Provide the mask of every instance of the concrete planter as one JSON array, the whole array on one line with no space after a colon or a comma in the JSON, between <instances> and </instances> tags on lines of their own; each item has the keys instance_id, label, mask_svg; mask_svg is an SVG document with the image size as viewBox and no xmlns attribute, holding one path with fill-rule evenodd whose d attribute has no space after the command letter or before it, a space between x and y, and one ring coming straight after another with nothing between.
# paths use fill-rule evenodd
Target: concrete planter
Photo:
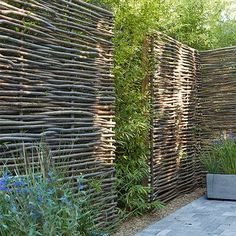
<instances>
[{"instance_id":1,"label":"concrete planter","mask_svg":"<svg viewBox=\"0 0 236 236\"><path fill-rule=\"evenodd\" d=\"M207 197L211 199L234 200L236 200L236 175L215 174L207 174Z\"/></svg>"}]
</instances>

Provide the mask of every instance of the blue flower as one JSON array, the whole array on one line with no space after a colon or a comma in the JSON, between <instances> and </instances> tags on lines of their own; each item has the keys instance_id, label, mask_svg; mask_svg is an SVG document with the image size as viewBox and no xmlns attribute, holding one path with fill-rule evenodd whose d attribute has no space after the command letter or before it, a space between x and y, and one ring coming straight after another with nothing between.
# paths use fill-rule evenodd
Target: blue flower
<instances>
[{"instance_id":1,"label":"blue flower","mask_svg":"<svg viewBox=\"0 0 236 236\"><path fill-rule=\"evenodd\" d=\"M13 213L17 213L17 209L16 206L12 206L11 209L12 214Z\"/></svg>"},{"instance_id":2,"label":"blue flower","mask_svg":"<svg viewBox=\"0 0 236 236\"><path fill-rule=\"evenodd\" d=\"M22 188L20 189L16 189L16 192L21 193L28 193L29 191L30 190L26 188Z\"/></svg>"},{"instance_id":3,"label":"blue flower","mask_svg":"<svg viewBox=\"0 0 236 236\"><path fill-rule=\"evenodd\" d=\"M37 220L41 218L42 217L42 213L39 211L35 209L31 209L30 212L30 216L35 220Z\"/></svg>"},{"instance_id":4,"label":"blue flower","mask_svg":"<svg viewBox=\"0 0 236 236\"><path fill-rule=\"evenodd\" d=\"M43 197L41 196L37 196L37 201L40 203L44 202L43 201Z\"/></svg>"},{"instance_id":5,"label":"blue flower","mask_svg":"<svg viewBox=\"0 0 236 236\"><path fill-rule=\"evenodd\" d=\"M17 180L13 182L12 186L16 187L20 187L25 186L25 183L21 180Z\"/></svg>"},{"instance_id":6,"label":"blue flower","mask_svg":"<svg viewBox=\"0 0 236 236\"><path fill-rule=\"evenodd\" d=\"M71 205L71 203L67 197L65 196L64 196L60 198L60 201L68 205Z\"/></svg>"},{"instance_id":7,"label":"blue flower","mask_svg":"<svg viewBox=\"0 0 236 236\"><path fill-rule=\"evenodd\" d=\"M47 191L47 192L49 195L53 195L54 193L54 189L53 188L49 188Z\"/></svg>"},{"instance_id":8,"label":"blue flower","mask_svg":"<svg viewBox=\"0 0 236 236\"><path fill-rule=\"evenodd\" d=\"M84 185L82 184L83 180L83 176L81 176L77 178L77 185L79 190L82 191L84 190Z\"/></svg>"},{"instance_id":9,"label":"blue flower","mask_svg":"<svg viewBox=\"0 0 236 236\"><path fill-rule=\"evenodd\" d=\"M10 188L6 187L4 187L0 186L0 191L10 191Z\"/></svg>"},{"instance_id":10,"label":"blue flower","mask_svg":"<svg viewBox=\"0 0 236 236\"><path fill-rule=\"evenodd\" d=\"M28 192L28 189L24 186L26 186L26 184L23 180L22 178L16 177L11 177L6 171L1 179L0 177L0 191L4 191L11 192L9 191L24 192Z\"/></svg>"},{"instance_id":11,"label":"blue flower","mask_svg":"<svg viewBox=\"0 0 236 236\"><path fill-rule=\"evenodd\" d=\"M8 186L9 178L9 174L8 176L7 172L4 173L2 178L0 178L0 191L9 191L10 190Z\"/></svg>"},{"instance_id":12,"label":"blue flower","mask_svg":"<svg viewBox=\"0 0 236 236\"><path fill-rule=\"evenodd\" d=\"M83 191L84 189L84 185L83 184L79 184L78 186L80 191Z\"/></svg>"},{"instance_id":13,"label":"blue flower","mask_svg":"<svg viewBox=\"0 0 236 236\"><path fill-rule=\"evenodd\" d=\"M4 173L2 178L0 178L0 184L4 184L8 182L9 178L9 176L6 172Z\"/></svg>"},{"instance_id":14,"label":"blue flower","mask_svg":"<svg viewBox=\"0 0 236 236\"><path fill-rule=\"evenodd\" d=\"M54 181L55 181L54 175L52 171L49 171L47 174L47 181L50 183Z\"/></svg>"}]
</instances>

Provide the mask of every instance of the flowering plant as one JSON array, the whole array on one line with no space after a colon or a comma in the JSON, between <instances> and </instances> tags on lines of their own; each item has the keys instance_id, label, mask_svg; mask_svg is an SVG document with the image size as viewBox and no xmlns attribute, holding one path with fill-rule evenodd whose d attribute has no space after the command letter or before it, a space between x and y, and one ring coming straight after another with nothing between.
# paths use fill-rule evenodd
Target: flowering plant
<instances>
[{"instance_id":1,"label":"flowering plant","mask_svg":"<svg viewBox=\"0 0 236 236\"><path fill-rule=\"evenodd\" d=\"M91 205L88 198L83 190L84 187L80 178L75 185L75 188L71 188L71 184L58 177L54 172L49 172L46 178L39 174L32 174L25 176L13 176L6 172L5 171L0 179L0 235L47 235L51 236L60 235L66 236L81 235L87 236L92 235L98 235L93 218L95 214L94 209L92 214Z\"/></svg>"}]
</instances>

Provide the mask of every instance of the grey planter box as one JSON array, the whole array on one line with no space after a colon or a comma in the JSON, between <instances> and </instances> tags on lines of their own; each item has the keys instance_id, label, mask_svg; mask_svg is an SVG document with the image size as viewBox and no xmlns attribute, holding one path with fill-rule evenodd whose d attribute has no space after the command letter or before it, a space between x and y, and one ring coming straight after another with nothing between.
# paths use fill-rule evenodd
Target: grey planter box
<instances>
[{"instance_id":1,"label":"grey planter box","mask_svg":"<svg viewBox=\"0 0 236 236\"><path fill-rule=\"evenodd\" d=\"M232 175L216 174L207 174L207 197L211 199L233 200L236 200L236 175Z\"/></svg>"}]
</instances>

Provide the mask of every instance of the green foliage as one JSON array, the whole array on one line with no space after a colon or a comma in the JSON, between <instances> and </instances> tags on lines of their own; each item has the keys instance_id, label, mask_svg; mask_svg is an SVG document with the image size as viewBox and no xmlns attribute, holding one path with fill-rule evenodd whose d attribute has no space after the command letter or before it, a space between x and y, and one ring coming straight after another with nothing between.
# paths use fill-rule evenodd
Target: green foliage
<instances>
[{"instance_id":1,"label":"green foliage","mask_svg":"<svg viewBox=\"0 0 236 236\"><path fill-rule=\"evenodd\" d=\"M180 42L185 43L194 48L199 49L207 49L213 47L213 39L211 33L212 27L216 25L220 18L221 13L224 6L221 0L216 1L208 0L210 1L200 0L178 0L180 1L166 0L168 6L165 11L161 18L160 29L164 32L180 41Z\"/></svg>"},{"instance_id":2,"label":"green foliage","mask_svg":"<svg viewBox=\"0 0 236 236\"><path fill-rule=\"evenodd\" d=\"M236 174L236 145L234 141L229 140L225 140L221 142L219 143L221 144L214 145L208 150L204 152L201 156L201 161L206 169L209 173L220 174Z\"/></svg>"},{"instance_id":3,"label":"green foliage","mask_svg":"<svg viewBox=\"0 0 236 236\"><path fill-rule=\"evenodd\" d=\"M53 235L82 235L86 236L91 235L95 235L95 228L92 217L91 210L89 207L88 199L85 194L86 193L81 192L79 197L73 197L73 193L69 189L68 185L59 183L55 180L49 182L40 176L30 176L23 178L19 176L5 178L5 180L7 181L8 191L0 191L0 208L1 216L0 221L1 225L0 230L0 235ZM21 185L19 189L19 184Z\"/></svg>"},{"instance_id":4,"label":"green foliage","mask_svg":"<svg viewBox=\"0 0 236 236\"><path fill-rule=\"evenodd\" d=\"M13 236L38 235L53 236L57 235L70 236L97 236L101 235L95 225L94 219L100 214L99 207L94 207L93 200L84 189L84 183L83 178L73 179L73 182L66 180L63 174L58 175L56 170L47 167L49 162L45 145L40 144L38 149L38 154L40 165L38 169L28 164L23 170L19 169L15 170L16 175L10 175L10 171L2 170L0 181L0 235L5 236ZM24 158L30 160L25 149L23 153ZM28 175L18 174L22 171ZM72 185L76 187L71 188Z\"/></svg>"},{"instance_id":5,"label":"green foliage","mask_svg":"<svg viewBox=\"0 0 236 236\"><path fill-rule=\"evenodd\" d=\"M217 27L215 27L212 33L214 35L218 37L216 38L213 37L215 41L214 42L214 47L219 48L227 47L236 45L236 39L235 35L236 29L236 21L230 20L226 20L228 21L222 21L218 22Z\"/></svg>"},{"instance_id":6,"label":"green foliage","mask_svg":"<svg viewBox=\"0 0 236 236\"><path fill-rule=\"evenodd\" d=\"M225 8L225 3L221 0L143 0L86 0L110 9L114 12L114 20L115 24L114 29L115 34L114 41L114 71L116 87L116 125L117 155L116 165L117 175L117 185L119 192L119 200L120 206L132 211L136 214L140 214L151 207L156 207L147 203L147 198L149 190L144 183L147 177L149 168L148 164L149 150L149 142L148 142L150 118L150 112L149 93L142 90L142 82L152 70L151 66L145 65L143 58L143 43L145 38L154 30L158 30L167 34L197 49L206 49L223 46L230 45L236 40L232 33L236 31L235 22L230 23L222 20L222 13ZM229 34L223 30L227 24Z\"/></svg>"}]
</instances>

